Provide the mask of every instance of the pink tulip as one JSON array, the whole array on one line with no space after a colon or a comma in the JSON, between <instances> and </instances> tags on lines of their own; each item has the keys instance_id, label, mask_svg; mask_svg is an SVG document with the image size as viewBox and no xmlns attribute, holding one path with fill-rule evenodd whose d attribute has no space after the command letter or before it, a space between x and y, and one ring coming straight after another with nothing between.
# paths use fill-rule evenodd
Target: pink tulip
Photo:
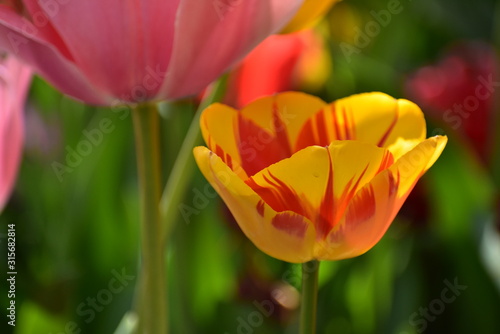
<instances>
[{"instance_id":1,"label":"pink tulip","mask_svg":"<svg viewBox=\"0 0 500 334\"><path fill-rule=\"evenodd\" d=\"M31 80L31 69L11 56L6 58L0 58L0 212L7 201L15 181L17 171L21 157L24 133L23 124L23 109L25 97Z\"/></svg>"},{"instance_id":2,"label":"pink tulip","mask_svg":"<svg viewBox=\"0 0 500 334\"><path fill-rule=\"evenodd\" d=\"M199 92L231 65L240 59L267 36L283 27L299 8L304 0L146 0L140 1L98 0L73 1L69 0L15 0L16 5L0 5L0 47L14 54L29 64L43 77L64 93L90 104L113 105L120 102L131 103L149 100L175 99L195 94Z\"/></svg>"}]
</instances>

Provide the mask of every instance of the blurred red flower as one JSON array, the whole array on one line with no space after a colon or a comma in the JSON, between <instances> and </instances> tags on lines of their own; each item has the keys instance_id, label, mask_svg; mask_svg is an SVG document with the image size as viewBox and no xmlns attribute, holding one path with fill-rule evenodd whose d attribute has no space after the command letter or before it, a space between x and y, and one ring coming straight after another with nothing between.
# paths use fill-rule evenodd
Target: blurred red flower
<instances>
[{"instance_id":1,"label":"blurred red flower","mask_svg":"<svg viewBox=\"0 0 500 334\"><path fill-rule=\"evenodd\" d=\"M449 127L465 137L485 161L490 151L489 138L491 134L490 127L492 120L493 94L495 89L500 85L495 79L495 72L498 67L495 53L493 47L487 44L479 42L461 42L448 50L435 65L429 65L421 68L411 75L406 84L406 89L408 97L416 102L432 117L439 119Z\"/></svg>"},{"instance_id":2,"label":"blurred red flower","mask_svg":"<svg viewBox=\"0 0 500 334\"><path fill-rule=\"evenodd\" d=\"M299 32L283 35L274 35L267 38L245 58L242 62L230 75L226 103L237 108L241 108L256 99L260 97L286 91L299 89L306 85L312 88L319 86L325 81L330 71L327 55L321 37L311 29Z\"/></svg>"}]
</instances>

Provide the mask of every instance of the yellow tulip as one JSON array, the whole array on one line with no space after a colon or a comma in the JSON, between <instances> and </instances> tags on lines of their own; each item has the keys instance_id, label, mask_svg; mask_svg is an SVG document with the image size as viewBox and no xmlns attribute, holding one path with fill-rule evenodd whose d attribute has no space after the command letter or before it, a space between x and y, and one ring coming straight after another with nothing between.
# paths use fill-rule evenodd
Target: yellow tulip
<instances>
[{"instance_id":1,"label":"yellow tulip","mask_svg":"<svg viewBox=\"0 0 500 334\"><path fill-rule=\"evenodd\" d=\"M446 145L447 137L437 136L425 139L426 126L422 111L412 102L401 99L397 100L382 93L369 93L351 96L328 104L313 96L296 92L287 92L255 100L240 111L221 104L214 104L204 110L200 121L203 136L208 147L195 147L194 154L200 170L226 203L244 233L261 250L271 256L289 262L300 263L312 260L336 260L354 257L365 253L381 239L419 178L433 165Z\"/></svg>"},{"instance_id":2,"label":"yellow tulip","mask_svg":"<svg viewBox=\"0 0 500 334\"><path fill-rule=\"evenodd\" d=\"M303 4L299 10L285 28L280 33L289 33L304 29L310 27L330 9L334 4L341 0L305 0Z\"/></svg>"}]
</instances>

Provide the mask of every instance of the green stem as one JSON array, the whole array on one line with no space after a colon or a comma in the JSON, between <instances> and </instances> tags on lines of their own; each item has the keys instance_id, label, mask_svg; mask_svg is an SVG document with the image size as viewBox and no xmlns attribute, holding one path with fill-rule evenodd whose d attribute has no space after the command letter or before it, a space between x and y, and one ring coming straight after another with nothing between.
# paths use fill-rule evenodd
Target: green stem
<instances>
[{"instance_id":1,"label":"green stem","mask_svg":"<svg viewBox=\"0 0 500 334\"><path fill-rule=\"evenodd\" d=\"M302 264L302 281L301 304L300 333L301 334L312 334L316 333L316 323L317 303L318 281L318 277L320 262L315 260Z\"/></svg>"},{"instance_id":2,"label":"green stem","mask_svg":"<svg viewBox=\"0 0 500 334\"><path fill-rule=\"evenodd\" d=\"M141 208L141 268L137 309L139 317L139 334L160 334L167 333L167 318L166 295L165 268L164 247L161 237L161 223L159 209L160 194L162 181L161 177L159 139L159 115L155 104L143 104L138 106L132 111L136 146Z\"/></svg>"},{"instance_id":3,"label":"green stem","mask_svg":"<svg viewBox=\"0 0 500 334\"><path fill-rule=\"evenodd\" d=\"M196 166L192 151L195 146L202 144L202 139L199 122L202 111L212 103L220 100L224 93L227 77L223 76L215 84L209 97L201 103L192 121L189 129L181 147L160 201L160 210L163 223L162 237L166 240L173 226L179 211L178 208L184 198Z\"/></svg>"}]
</instances>

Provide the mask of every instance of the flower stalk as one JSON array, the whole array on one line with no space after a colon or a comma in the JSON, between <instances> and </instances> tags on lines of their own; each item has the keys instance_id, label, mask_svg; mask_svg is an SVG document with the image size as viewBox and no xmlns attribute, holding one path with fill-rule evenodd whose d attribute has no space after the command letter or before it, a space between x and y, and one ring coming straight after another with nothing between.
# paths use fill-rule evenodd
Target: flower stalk
<instances>
[{"instance_id":1,"label":"flower stalk","mask_svg":"<svg viewBox=\"0 0 500 334\"><path fill-rule=\"evenodd\" d=\"M141 209L141 268L136 308L139 318L138 333L147 334L167 333L167 314L164 249L161 237L161 225L159 205L162 184L160 162L159 133L159 114L155 104L141 104L132 110L136 147L138 173Z\"/></svg>"},{"instance_id":2,"label":"flower stalk","mask_svg":"<svg viewBox=\"0 0 500 334\"><path fill-rule=\"evenodd\" d=\"M300 326L300 334L315 334L316 330L317 297L318 291L318 278L320 262L316 260L313 260L302 264L302 282L301 303Z\"/></svg>"}]
</instances>

